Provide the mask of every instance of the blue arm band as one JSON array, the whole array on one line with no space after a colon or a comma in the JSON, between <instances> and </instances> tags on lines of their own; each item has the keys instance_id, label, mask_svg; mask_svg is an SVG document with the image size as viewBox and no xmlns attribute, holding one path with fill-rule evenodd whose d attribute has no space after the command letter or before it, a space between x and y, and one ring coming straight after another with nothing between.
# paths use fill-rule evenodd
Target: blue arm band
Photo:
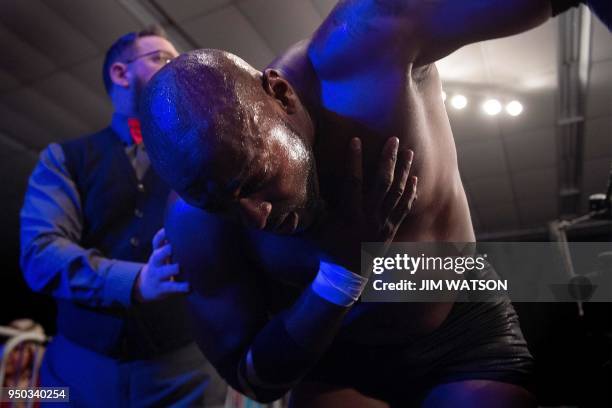
<instances>
[{"instance_id":1,"label":"blue arm band","mask_svg":"<svg viewBox=\"0 0 612 408\"><path fill-rule=\"evenodd\" d=\"M325 300L340 306L350 306L359 298L367 283L368 279L352 272L336 264L320 261L320 267L317 275L311 286L314 292Z\"/></svg>"}]
</instances>

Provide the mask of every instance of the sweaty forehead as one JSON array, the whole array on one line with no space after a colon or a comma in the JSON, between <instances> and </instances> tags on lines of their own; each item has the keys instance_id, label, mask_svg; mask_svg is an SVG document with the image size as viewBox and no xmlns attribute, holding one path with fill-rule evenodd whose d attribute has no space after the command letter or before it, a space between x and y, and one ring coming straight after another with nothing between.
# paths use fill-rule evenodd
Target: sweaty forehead
<instances>
[{"instance_id":1,"label":"sweaty forehead","mask_svg":"<svg viewBox=\"0 0 612 408\"><path fill-rule=\"evenodd\" d=\"M204 208L214 210L223 207L223 203L230 199L233 192L247 180L251 179L257 173L259 168L264 165L266 155L258 148L246 142L232 145L219 145L208 162L209 168L203 173L204 177L193 180L186 193Z\"/></svg>"},{"instance_id":2,"label":"sweaty forehead","mask_svg":"<svg viewBox=\"0 0 612 408\"><path fill-rule=\"evenodd\" d=\"M209 190L218 190L218 186L226 186L234 180L244 178L256 162L255 158L265 160L263 136L259 130L264 117L268 116L262 98L252 88L262 88L254 70L250 71L233 61L224 63L219 53L205 50L184 54L163 68L150 82L146 91L144 109L150 116L144 127L150 127L149 137L145 137L145 143L151 143L154 159L166 174L166 179L176 191L190 191L204 193Z\"/></svg>"}]
</instances>

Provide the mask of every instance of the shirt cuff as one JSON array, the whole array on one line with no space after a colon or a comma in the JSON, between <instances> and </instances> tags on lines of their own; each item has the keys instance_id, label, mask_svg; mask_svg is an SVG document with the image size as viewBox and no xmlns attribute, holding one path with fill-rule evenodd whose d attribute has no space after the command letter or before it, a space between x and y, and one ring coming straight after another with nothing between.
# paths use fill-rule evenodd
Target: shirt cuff
<instances>
[{"instance_id":1,"label":"shirt cuff","mask_svg":"<svg viewBox=\"0 0 612 408\"><path fill-rule=\"evenodd\" d=\"M134 284L140 270L145 264L141 263L117 260L108 260L109 264L107 270L103 293L104 303L109 306L117 306L130 307L132 304L132 293Z\"/></svg>"}]
</instances>

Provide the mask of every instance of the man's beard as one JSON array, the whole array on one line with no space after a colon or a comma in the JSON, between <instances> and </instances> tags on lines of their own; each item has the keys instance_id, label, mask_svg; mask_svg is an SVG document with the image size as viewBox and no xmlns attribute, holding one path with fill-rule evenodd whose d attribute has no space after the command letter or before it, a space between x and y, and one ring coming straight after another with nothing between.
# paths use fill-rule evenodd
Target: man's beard
<instances>
[{"instance_id":1,"label":"man's beard","mask_svg":"<svg viewBox=\"0 0 612 408\"><path fill-rule=\"evenodd\" d=\"M142 78L136 76L132 90L131 99L132 106L134 106L136 110L138 109L140 97L142 94L146 85L146 82L141 79Z\"/></svg>"}]
</instances>

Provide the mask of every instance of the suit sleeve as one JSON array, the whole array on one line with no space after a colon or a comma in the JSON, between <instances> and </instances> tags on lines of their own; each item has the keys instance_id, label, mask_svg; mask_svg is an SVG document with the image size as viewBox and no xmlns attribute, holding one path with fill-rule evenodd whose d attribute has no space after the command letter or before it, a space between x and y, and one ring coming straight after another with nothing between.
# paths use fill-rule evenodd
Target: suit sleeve
<instances>
[{"instance_id":1,"label":"suit sleeve","mask_svg":"<svg viewBox=\"0 0 612 408\"><path fill-rule=\"evenodd\" d=\"M68 300L94 307L129 307L132 301L132 289L136 278L143 264L106 258L97 250L92 248L86 249L79 245L83 229L83 217L80 196L75 183L66 167L64 154L60 145L51 143L40 155L39 161L30 177L20 216L20 242L21 246L20 263L26 281L32 290L50 295L57 298Z\"/></svg>"}]
</instances>

